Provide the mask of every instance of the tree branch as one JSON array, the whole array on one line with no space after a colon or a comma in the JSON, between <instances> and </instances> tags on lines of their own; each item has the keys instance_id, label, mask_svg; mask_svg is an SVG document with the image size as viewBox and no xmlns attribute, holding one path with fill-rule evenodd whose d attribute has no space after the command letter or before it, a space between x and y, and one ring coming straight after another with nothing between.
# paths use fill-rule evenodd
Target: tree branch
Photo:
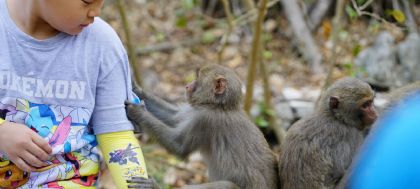
<instances>
[{"instance_id":1,"label":"tree branch","mask_svg":"<svg viewBox=\"0 0 420 189\"><path fill-rule=\"evenodd\" d=\"M126 44L128 52L129 63L131 64L134 77L136 79L136 83L141 86L142 86L142 81L140 73L138 73L139 70L138 65L136 59L136 55L135 50L132 44L130 27L129 26L127 19L125 8L123 3L121 1L123 0L116 0L116 4L119 11L122 23L124 30L126 40Z\"/></svg>"},{"instance_id":2,"label":"tree branch","mask_svg":"<svg viewBox=\"0 0 420 189\"><path fill-rule=\"evenodd\" d=\"M246 92L244 108L245 111L249 116L252 103L253 92L253 88L255 79L257 64L259 54L261 50L260 46L261 42L260 41L262 26L266 11L267 7L267 0L261 0L260 3L258 10L258 15L257 20L254 26L254 35L252 43L251 61L248 67L248 71L246 87Z\"/></svg>"}]
</instances>

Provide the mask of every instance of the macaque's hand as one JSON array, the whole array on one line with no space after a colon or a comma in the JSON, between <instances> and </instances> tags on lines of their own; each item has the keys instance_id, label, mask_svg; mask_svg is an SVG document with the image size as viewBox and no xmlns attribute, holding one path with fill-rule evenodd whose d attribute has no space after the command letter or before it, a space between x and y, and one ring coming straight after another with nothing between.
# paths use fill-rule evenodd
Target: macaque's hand
<instances>
[{"instance_id":1,"label":"macaque's hand","mask_svg":"<svg viewBox=\"0 0 420 189\"><path fill-rule=\"evenodd\" d=\"M46 141L35 132L26 126L22 124L15 123L6 121L0 127L0 151L4 152L7 156L9 160L13 162L19 169L30 172L36 170L36 167L40 167L47 166L47 164L43 162L49 158L49 154L51 154L52 150L47 141Z\"/></svg>"},{"instance_id":2,"label":"macaque's hand","mask_svg":"<svg viewBox=\"0 0 420 189\"><path fill-rule=\"evenodd\" d=\"M160 189L160 187L159 187L154 179L150 177L151 178L147 179L140 177L133 177L129 180L127 180L128 186L128 188L145 189Z\"/></svg>"},{"instance_id":3,"label":"macaque's hand","mask_svg":"<svg viewBox=\"0 0 420 189\"><path fill-rule=\"evenodd\" d=\"M126 100L125 103L125 107L127 115L127 117L131 120L135 119L143 115L143 112L147 111L143 100L138 103L134 103Z\"/></svg>"},{"instance_id":4,"label":"macaque's hand","mask_svg":"<svg viewBox=\"0 0 420 189\"><path fill-rule=\"evenodd\" d=\"M135 94L142 99L143 99L144 95L143 90L141 87L137 86L133 86L133 89L132 89Z\"/></svg>"}]
</instances>

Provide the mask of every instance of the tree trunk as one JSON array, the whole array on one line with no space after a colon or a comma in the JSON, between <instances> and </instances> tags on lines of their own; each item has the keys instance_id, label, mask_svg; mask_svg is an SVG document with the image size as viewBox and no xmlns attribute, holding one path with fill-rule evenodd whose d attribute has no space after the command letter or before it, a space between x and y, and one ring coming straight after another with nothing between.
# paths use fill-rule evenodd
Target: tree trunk
<instances>
[{"instance_id":1,"label":"tree trunk","mask_svg":"<svg viewBox=\"0 0 420 189\"><path fill-rule=\"evenodd\" d=\"M125 8L123 2L120 2L123 0L117 0L116 3L117 7L119 11L122 23L124 30L126 41L126 46L127 46L129 62L132 67L132 71L137 84L141 86L142 86L142 81L140 73L138 73L139 70L138 65L136 59L136 53L134 48L132 44L131 35L131 33L127 19Z\"/></svg>"},{"instance_id":2,"label":"tree trunk","mask_svg":"<svg viewBox=\"0 0 420 189\"><path fill-rule=\"evenodd\" d=\"M309 28L312 32L316 30L322 21L329 9L332 4L333 1L331 0L318 0L316 3L315 7L313 9L309 14L309 18L308 25Z\"/></svg>"},{"instance_id":3,"label":"tree trunk","mask_svg":"<svg viewBox=\"0 0 420 189\"><path fill-rule=\"evenodd\" d=\"M267 7L267 1L269 0L261 0L260 3L258 10L258 15L256 23L255 21L254 34L252 44L251 61L248 67L248 71L246 87L246 91L244 107L245 112L249 115L252 104L253 90L256 72L258 57L259 57L261 41L260 42L262 26L266 11Z\"/></svg>"},{"instance_id":4,"label":"tree trunk","mask_svg":"<svg viewBox=\"0 0 420 189\"><path fill-rule=\"evenodd\" d=\"M322 71L321 64L322 56L313 38L309 29L306 24L301 10L298 4L297 0L281 0L287 18L294 32L297 42L297 46L301 53L303 54L304 58L309 64L313 73L321 73Z\"/></svg>"}]
</instances>

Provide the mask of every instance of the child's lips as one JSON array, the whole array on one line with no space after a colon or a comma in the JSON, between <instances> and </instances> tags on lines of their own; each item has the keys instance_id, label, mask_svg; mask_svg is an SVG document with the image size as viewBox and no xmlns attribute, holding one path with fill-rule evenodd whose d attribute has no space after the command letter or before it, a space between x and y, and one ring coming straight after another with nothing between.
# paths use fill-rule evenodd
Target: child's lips
<instances>
[{"instance_id":1,"label":"child's lips","mask_svg":"<svg viewBox=\"0 0 420 189\"><path fill-rule=\"evenodd\" d=\"M88 26L90 24L80 24L80 27L83 28Z\"/></svg>"}]
</instances>

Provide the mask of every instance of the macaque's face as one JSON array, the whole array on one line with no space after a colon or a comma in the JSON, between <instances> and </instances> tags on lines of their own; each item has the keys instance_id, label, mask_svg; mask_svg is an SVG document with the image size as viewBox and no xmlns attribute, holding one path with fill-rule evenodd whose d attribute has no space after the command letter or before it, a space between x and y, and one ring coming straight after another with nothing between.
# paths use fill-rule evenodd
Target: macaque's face
<instances>
[{"instance_id":1,"label":"macaque's face","mask_svg":"<svg viewBox=\"0 0 420 189\"><path fill-rule=\"evenodd\" d=\"M343 121L347 124L361 129L371 126L375 122L377 118L377 114L373 102L374 96L374 92L368 83L354 78L345 78L333 83L329 90L326 92L330 94L328 104L328 109L333 111L335 116L339 119Z\"/></svg>"},{"instance_id":2,"label":"macaque's face","mask_svg":"<svg viewBox=\"0 0 420 189\"><path fill-rule=\"evenodd\" d=\"M360 111L362 116L361 117L362 121L365 126L369 126L373 124L377 118L377 113L374 107L373 103L373 99L366 99L368 100L364 100L360 101L362 102L360 106Z\"/></svg>"}]
</instances>

